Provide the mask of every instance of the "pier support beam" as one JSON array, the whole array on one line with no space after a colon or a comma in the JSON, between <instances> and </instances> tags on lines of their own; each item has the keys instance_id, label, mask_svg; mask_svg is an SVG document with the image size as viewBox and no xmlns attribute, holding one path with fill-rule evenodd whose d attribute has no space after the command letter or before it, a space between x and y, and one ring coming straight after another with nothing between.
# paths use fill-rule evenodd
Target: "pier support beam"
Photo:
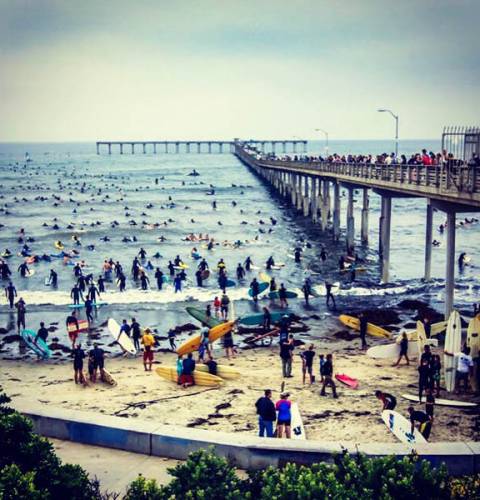
<instances>
[{"instance_id":1,"label":"pier support beam","mask_svg":"<svg viewBox=\"0 0 480 500\"><path fill-rule=\"evenodd\" d=\"M340 186L338 182L334 182L334 198L333 221L333 233L334 241L339 241L340 235L340 221L341 205L340 190Z\"/></svg>"},{"instance_id":2,"label":"pier support beam","mask_svg":"<svg viewBox=\"0 0 480 500\"><path fill-rule=\"evenodd\" d=\"M176 142L175 145L175 151L177 155L179 152L179 146L180 146L178 142Z\"/></svg>"},{"instance_id":3,"label":"pier support beam","mask_svg":"<svg viewBox=\"0 0 480 500\"><path fill-rule=\"evenodd\" d=\"M355 234L354 227L354 201L353 203L354 195L354 188L349 186L348 189L347 215L346 222L347 230L346 234L347 238L346 237L347 255L353 255L354 251L354 238Z\"/></svg>"},{"instance_id":4,"label":"pier support beam","mask_svg":"<svg viewBox=\"0 0 480 500\"><path fill-rule=\"evenodd\" d=\"M146 143L144 143L142 144L143 148L143 154L146 154Z\"/></svg>"},{"instance_id":5,"label":"pier support beam","mask_svg":"<svg viewBox=\"0 0 480 500\"><path fill-rule=\"evenodd\" d=\"M303 207L303 215L307 218L310 214L310 208L309 187L309 182L310 178L306 176L302 179L304 179L304 186Z\"/></svg>"},{"instance_id":6,"label":"pier support beam","mask_svg":"<svg viewBox=\"0 0 480 500\"><path fill-rule=\"evenodd\" d=\"M96 145L96 154L99 155L100 153L99 146L100 146L97 142Z\"/></svg>"},{"instance_id":7,"label":"pier support beam","mask_svg":"<svg viewBox=\"0 0 480 500\"><path fill-rule=\"evenodd\" d=\"M111 155L111 143L108 143L108 154Z\"/></svg>"},{"instance_id":8,"label":"pier support beam","mask_svg":"<svg viewBox=\"0 0 480 500\"><path fill-rule=\"evenodd\" d=\"M430 200L427 200L426 222L425 243L425 261L424 280L428 282L431 278L431 272L432 250L432 241L433 233L432 229L433 225L433 208Z\"/></svg>"},{"instance_id":9,"label":"pier support beam","mask_svg":"<svg viewBox=\"0 0 480 500\"><path fill-rule=\"evenodd\" d=\"M154 142L153 145L153 150L154 154L157 154L157 143Z\"/></svg>"},{"instance_id":10,"label":"pier support beam","mask_svg":"<svg viewBox=\"0 0 480 500\"><path fill-rule=\"evenodd\" d=\"M119 147L120 145L120 154L123 155L123 143L120 143Z\"/></svg>"},{"instance_id":11,"label":"pier support beam","mask_svg":"<svg viewBox=\"0 0 480 500\"><path fill-rule=\"evenodd\" d=\"M302 182L303 176L299 175L297 176L296 191L296 206L297 210L302 211L303 209L303 203L302 186Z\"/></svg>"},{"instance_id":12,"label":"pier support beam","mask_svg":"<svg viewBox=\"0 0 480 500\"><path fill-rule=\"evenodd\" d=\"M131 154L133 155L135 151L134 146L135 146L134 143L131 143Z\"/></svg>"},{"instance_id":13,"label":"pier support beam","mask_svg":"<svg viewBox=\"0 0 480 500\"><path fill-rule=\"evenodd\" d=\"M362 244L368 244L368 234L369 202L368 189L364 187L363 192L363 202L361 218L361 240Z\"/></svg>"},{"instance_id":14,"label":"pier support beam","mask_svg":"<svg viewBox=\"0 0 480 500\"><path fill-rule=\"evenodd\" d=\"M318 191L317 193L318 180L316 177L312 177L311 180L311 189L310 193L311 203L311 213L312 221L313 223L317 223L318 219Z\"/></svg>"},{"instance_id":15,"label":"pier support beam","mask_svg":"<svg viewBox=\"0 0 480 500\"><path fill-rule=\"evenodd\" d=\"M326 231L328 226L328 222L329 200L329 180L323 180L322 185L321 218L321 230Z\"/></svg>"},{"instance_id":16,"label":"pier support beam","mask_svg":"<svg viewBox=\"0 0 480 500\"><path fill-rule=\"evenodd\" d=\"M456 216L455 211L447 211L447 235L446 258L446 270L445 293L445 319L447 320L453 309L454 299L455 262L455 230Z\"/></svg>"},{"instance_id":17,"label":"pier support beam","mask_svg":"<svg viewBox=\"0 0 480 500\"><path fill-rule=\"evenodd\" d=\"M392 198L388 196L382 196L382 209L383 213L382 215L383 219L382 223L381 236L382 243L381 262L382 281L386 284L389 280L390 250L391 224L391 206Z\"/></svg>"}]
</instances>

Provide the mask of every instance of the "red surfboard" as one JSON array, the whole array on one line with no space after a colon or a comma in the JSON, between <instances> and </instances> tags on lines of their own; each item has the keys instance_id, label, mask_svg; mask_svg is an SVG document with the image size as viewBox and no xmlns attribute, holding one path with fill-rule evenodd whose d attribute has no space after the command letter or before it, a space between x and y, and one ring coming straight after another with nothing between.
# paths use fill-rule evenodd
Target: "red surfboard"
<instances>
[{"instance_id":1,"label":"red surfboard","mask_svg":"<svg viewBox=\"0 0 480 500\"><path fill-rule=\"evenodd\" d=\"M356 379L352 378L347 375L343 374L336 374L335 377L338 381L354 389L358 389L359 381Z\"/></svg>"},{"instance_id":2,"label":"red surfboard","mask_svg":"<svg viewBox=\"0 0 480 500\"><path fill-rule=\"evenodd\" d=\"M78 320L79 329L77 331L75 324L73 323L68 325L67 330L69 333L85 331L89 329L89 324L87 320Z\"/></svg>"}]
</instances>

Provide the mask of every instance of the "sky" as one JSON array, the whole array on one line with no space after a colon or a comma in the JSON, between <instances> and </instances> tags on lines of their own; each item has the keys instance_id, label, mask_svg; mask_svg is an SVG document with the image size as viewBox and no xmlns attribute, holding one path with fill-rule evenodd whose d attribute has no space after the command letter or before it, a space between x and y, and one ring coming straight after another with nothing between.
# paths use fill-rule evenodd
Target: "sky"
<instances>
[{"instance_id":1,"label":"sky","mask_svg":"<svg viewBox=\"0 0 480 500\"><path fill-rule=\"evenodd\" d=\"M400 138L416 139L439 138L444 125L479 125L480 93L480 59L478 53L479 0L167 0L79 0L0 0L0 142L127 140L267 138L320 138L324 135L314 129L326 129L331 139L392 139L395 121L388 113L377 113L378 108L390 109L399 116Z\"/></svg>"}]
</instances>

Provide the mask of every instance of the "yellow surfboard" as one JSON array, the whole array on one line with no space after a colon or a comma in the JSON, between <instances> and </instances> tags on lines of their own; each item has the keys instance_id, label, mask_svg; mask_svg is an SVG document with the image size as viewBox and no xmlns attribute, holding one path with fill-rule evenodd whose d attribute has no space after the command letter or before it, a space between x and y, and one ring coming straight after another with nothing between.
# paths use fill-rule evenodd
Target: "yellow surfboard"
<instances>
[{"instance_id":1,"label":"yellow surfboard","mask_svg":"<svg viewBox=\"0 0 480 500\"><path fill-rule=\"evenodd\" d=\"M477 357L480 349L480 314L478 314L473 318L472 318L468 325L467 334L467 345L471 350L470 354L473 358Z\"/></svg>"},{"instance_id":2,"label":"yellow surfboard","mask_svg":"<svg viewBox=\"0 0 480 500\"><path fill-rule=\"evenodd\" d=\"M267 274L263 272L260 272L259 274L259 278L261 282L263 282L270 283L272 278L272 277Z\"/></svg>"},{"instance_id":3,"label":"yellow surfboard","mask_svg":"<svg viewBox=\"0 0 480 500\"><path fill-rule=\"evenodd\" d=\"M215 386L223 384L223 379L217 376L212 375L204 372L195 370L193 373L194 380L196 385L203 386ZM178 376L177 372L176 367L160 367L155 370L157 374L161 377L165 379L173 382L178 383Z\"/></svg>"},{"instance_id":4,"label":"yellow surfboard","mask_svg":"<svg viewBox=\"0 0 480 500\"><path fill-rule=\"evenodd\" d=\"M218 376L224 379L234 379L240 377L240 372L234 368L228 366L222 365L217 365L217 376ZM198 363L196 366L196 371L206 372L208 373L208 365Z\"/></svg>"},{"instance_id":5,"label":"yellow surfboard","mask_svg":"<svg viewBox=\"0 0 480 500\"><path fill-rule=\"evenodd\" d=\"M209 339L210 343L214 342L225 335L232 330L235 323L235 321L228 321L214 327L209 330ZM189 353L198 350L201 342L201 335L199 334L190 339L179 347L177 350L177 354L181 356Z\"/></svg>"},{"instance_id":6,"label":"yellow surfboard","mask_svg":"<svg viewBox=\"0 0 480 500\"><path fill-rule=\"evenodd\" d=\"M367 323L367 333L372 336L376 337L385 338L391 338L391 333L384 329L371 323ZM360 329L360 320L354 317L346 315L340 315L339 320L345 325L357 331L361 330Z\"/></svg>"}]
</instances>

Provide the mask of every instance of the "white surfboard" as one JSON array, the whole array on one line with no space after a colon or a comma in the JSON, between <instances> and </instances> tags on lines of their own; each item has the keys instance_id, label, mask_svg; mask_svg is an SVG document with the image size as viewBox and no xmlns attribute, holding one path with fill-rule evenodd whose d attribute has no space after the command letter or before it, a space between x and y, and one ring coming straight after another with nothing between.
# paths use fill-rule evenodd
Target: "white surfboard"
<instances>
[{"instance_id":1,"label":"white surfboard","mask_svg":"<svg viewBox=\"0 0 480 500\"><path fill-rule=\"evenodd\" d=\"M442 399L435 398L435 405L443 406L458 407L462 407L469 408L479 406L475 403L461 401ZM401 394L403 398L416 403L419 403L419 399L418 396L409 394ZM422 403L425 403L426 397L423 396Z\"/></svg>"},{"instance_id":2,"label":"white surfboard","mask_svg":"<svg viewBox=\"0 0 480 500\"><path fill-rule=\"evenodd\" d=\"M123 332L119 335L120 331L120 326L118 322L111 317L108 321L108 328L111 334L121 347L125 351L133 355L137 352L134 345L132 340Z\"/></svg>"},{"instance_id":3,"label":"white surfboard","mask_svg":"<svg viewBox=\"0 0 480 500\"><path fill-rule=\"evenodd\" d=\"M396 359L400 354L400 347L399 343L395 342L395 343L383 345L375 346L368 349L366 354L371 358L380 359ZM409 358L417 358L419 351L419 349L417 341L409 341L407 354ZM438 346L438 339L427 339L426 344L433 346Z\"/></svg>"},{"instance_id":4,"label":"white surfboard","mask_svg":"<svg viewBox=\"0 0 480 500\"><path fill-rule=\"evenodd\" d=\"M297 403L293 402L291 405L291 439L300 440L305 440L306 436L302 418L300 413L299 408Z\"/></svg>"},{"instance_id":5,"label":"white surfboard","mask_svg":"<svg viewBox=\"0 0 480 500\"><path fill-rule=\"evenodd\" d=\"M477 314L469 323L467 331L467 345L470 349L470 354L473 358L477 358L480 348L480 314Z\"/></svg>"},{"instance_id":6,"label":"white surfboard","mask_svg":"<svg viewBox=\"0 0 480 500\"><path fill-rule=\"evenodd\" d=\"M424 347L426 344L427 338L424 326L422 322L421 321L417 321L416 326L417 338L418 356L419 360L424 351Z\"/></svg>"},{"instance_id":7,"label":"white surfboard","mask_svg":"<svg viewBox=\"0 0 480 500\"><path fill-rule=\"evenodd\" d=\"M456 365L456 360L454 354L460 352L461 348L461 321L460 314L456 311L452 311L447 324L447 331L445 339L444 351L450 354L444 354L444 369L445 387L448 392L452 392L455 387Z\"/></svg>"},{"instance_id":8,"label":"white surfboard","mask_svg":"<svg viewBox=\"0 0 480 500\"><path fill-rule=\"evenodd\" d=\"M413 435L411 432L411 422L397 412L389 410L384 410L382 413L382 419L390 431L402 442L409 444L424 444L428 442L425 439L417 429L414 429Z\"/></svg>"}]
</instances>

